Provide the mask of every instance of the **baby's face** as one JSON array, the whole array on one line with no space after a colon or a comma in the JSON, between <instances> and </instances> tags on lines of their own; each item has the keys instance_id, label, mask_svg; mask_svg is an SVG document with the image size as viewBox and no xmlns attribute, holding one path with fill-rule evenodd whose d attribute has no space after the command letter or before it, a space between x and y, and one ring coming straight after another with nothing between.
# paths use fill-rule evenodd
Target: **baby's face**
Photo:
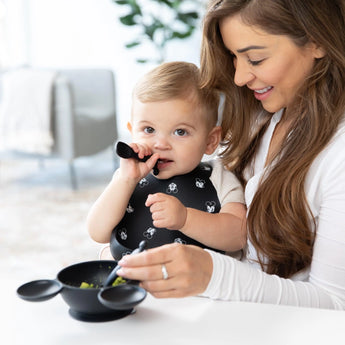
<instances>
[{"instance_id":1,"label":"baby's face","mask_svg":"<svg viewBox=\"0 0 345 345\"><path fill-rule=\"evenodd\" d=\"M157 177L161 179L166 179L176 175L186 174L191 171L198 165L206 151L207 144L207 140L210 129L206 122L205 115L203 115L198 107L190 101L181 99L176 99L159 102L151 102L143 103L134 98L132 109L132 134L133 142L145 144L150 147L153 153L158 153L160 157L158 164L159 174Z\"/></svg>"}]
</instances>

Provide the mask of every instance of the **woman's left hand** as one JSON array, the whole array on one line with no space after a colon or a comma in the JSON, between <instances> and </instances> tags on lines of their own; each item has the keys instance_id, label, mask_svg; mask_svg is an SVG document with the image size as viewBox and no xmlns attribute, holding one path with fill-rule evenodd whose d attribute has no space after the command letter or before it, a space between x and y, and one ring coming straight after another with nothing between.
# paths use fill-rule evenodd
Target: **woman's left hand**
<instances>
[{"instance_id":1,"label":"woman's left hand","mask_svg":"<svg viewBox=\"0 0 345 345\"><path fill-rule=\"evenodd\" d=\"M151 249L138 254L124 256L118 263L123 267L116 273L125 278L141 281L141 286L157 298L178 297L194 296L204 292L207 287L212 275L213 265L211 255L206 251L201 248L196 246L174 243ZM167 276L163 277L166 269Z\"/></svg>"}]
</instances>

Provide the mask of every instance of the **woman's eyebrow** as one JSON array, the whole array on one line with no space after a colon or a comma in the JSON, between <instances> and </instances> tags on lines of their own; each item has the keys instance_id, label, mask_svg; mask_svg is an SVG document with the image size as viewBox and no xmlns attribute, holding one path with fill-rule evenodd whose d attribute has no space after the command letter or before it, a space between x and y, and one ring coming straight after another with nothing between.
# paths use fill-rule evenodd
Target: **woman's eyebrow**
<instances>
[{"instance_id":1,"label":"woman's eyebrow","mask_svg":"<svg viewBox=\"0 0 345 345\"><path fill-rule=\"evenodd\" d=\"M252 45L241 49L239 49L236 51L239 53L243 53L248 51L249 50L260 49L264 49L267 47L263 46Z\"/></svg>"}]
</instances>

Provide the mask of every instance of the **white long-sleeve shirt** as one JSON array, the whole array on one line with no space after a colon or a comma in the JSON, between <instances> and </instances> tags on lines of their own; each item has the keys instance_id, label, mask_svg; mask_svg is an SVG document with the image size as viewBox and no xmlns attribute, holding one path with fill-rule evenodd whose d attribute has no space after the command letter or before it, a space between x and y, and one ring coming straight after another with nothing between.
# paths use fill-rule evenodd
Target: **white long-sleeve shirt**
<instances>
[{"instance_id":1,"label":"white long-sleeve shirt","mask_svg":"<svg viewBox=\"0 0 345 345\"><path fill-rule=\"evenodd\" d=\"M252 244L248 242L248 249L247 258L242 262L231 257L210 251L213 262L213 273L207 288L202 295L215 299L239 301L244 301L336 309L345 309L345 124L342 124L334 137L324 150L319 154L312 164L306 178L305 191L310 208L316 221L316 235L311 266L295 275L290 279L286 279L263 272L255 260L257 259L257 253ZM276 124L280 121L282 110L273 116L270 125L263 138L261 146L256 156L248 181L245 192L246 203L249 208L261 177L264 171L269 146Z\"/></svg>"}]
</instances>

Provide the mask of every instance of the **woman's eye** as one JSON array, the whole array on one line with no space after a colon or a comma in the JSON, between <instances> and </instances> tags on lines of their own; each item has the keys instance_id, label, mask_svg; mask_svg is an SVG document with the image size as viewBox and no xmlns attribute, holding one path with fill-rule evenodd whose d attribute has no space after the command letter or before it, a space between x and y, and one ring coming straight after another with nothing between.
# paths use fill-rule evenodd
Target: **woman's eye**
<instances>
[{"instance_id":1,"label":"woman's eye","mask_svg":"<svg viewBox=\"0 0 345 345\"><path fill-rule=\"evenodd\" d=\"M265 59L257 60L252 60L248 59L248 61L252 66L256 66L263 62L264 60Z\"/></svg>"},{"instance_id":2,"label":"woman's eye","mask_svg":"<svg viewBox=\"0 0 345 345\"><path fill-rule=\"evenodd\" d=\"M177 129L176 131L175 129L175 134L178 136L183 136L187 135L187 131L183 129Z\"/></svg>"},{"instance_id":3,"label":"woman's eye","mask_svg":"<svg viewBox=\"0 0 345 345\"><path fill-rule=\"evenodd\" d=\"M150 127L145 127L144 130L145 133L150 134L154 132L154 128Z\"/></svg>"}]
</instances>

